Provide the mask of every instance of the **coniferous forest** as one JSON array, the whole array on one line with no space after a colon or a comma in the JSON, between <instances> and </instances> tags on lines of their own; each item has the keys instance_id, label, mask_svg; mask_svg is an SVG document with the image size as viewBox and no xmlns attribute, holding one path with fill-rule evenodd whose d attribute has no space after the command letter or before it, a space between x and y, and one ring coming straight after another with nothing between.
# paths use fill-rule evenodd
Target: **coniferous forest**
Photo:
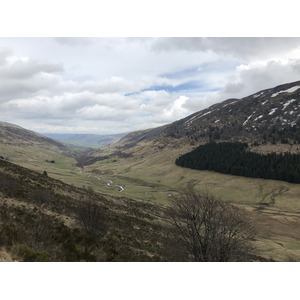
<instances>
[{"instance_id":1,"label":"coniferous forest","mask_svg":"<svg viewBox=\"0 0 300 300\"><path fill-rule=\"evenodd\" d=\"M247 151L248 146L246 143L232 142L217 143L213 142L198 147L192 151L183 155L176 159L176 165L188 168L202 170L209 170L227 174L249 177L279 180L295 183L300 183L300 154L289 154L291 153L279 154L273 153L264 155Z\"/></svg>"}]
</instances>

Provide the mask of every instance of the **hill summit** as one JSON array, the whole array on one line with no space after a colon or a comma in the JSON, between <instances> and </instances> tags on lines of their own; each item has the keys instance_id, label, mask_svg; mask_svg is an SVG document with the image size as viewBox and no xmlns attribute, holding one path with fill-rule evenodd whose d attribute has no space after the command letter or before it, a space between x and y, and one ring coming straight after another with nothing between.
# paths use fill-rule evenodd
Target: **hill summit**
<instances>
[{"instance_id":1,"label":"hill summit","mask_svg":"<svg viewBox=\"0 0 300 300\"><path fill-rule=\"evenodd\" d=\"M31 146L35 145L43 148L45 147L54 146L60 149L65 150L65 146L61 143L57 141L39 134L29 130L23 128L14 124L0 121L0 140L1 144L13 146Z\"/></svg>"}]
</instances>

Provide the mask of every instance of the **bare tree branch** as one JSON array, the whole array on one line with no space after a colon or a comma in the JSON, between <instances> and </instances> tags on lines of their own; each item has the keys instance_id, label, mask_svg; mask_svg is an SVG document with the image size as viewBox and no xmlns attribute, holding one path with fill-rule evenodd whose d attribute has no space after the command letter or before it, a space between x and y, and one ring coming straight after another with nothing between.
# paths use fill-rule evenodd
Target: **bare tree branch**
<instances>
[{"instance_id":1,"label":"bare tree branch","mask_svg":"<svg viewBox=\"0 0 300 300\"><path fill-rule=\"evenodd\" d=\"M212 194L207 191L196 190L190 187L181 191L179 195L171 199L172 205L168 214L175 228L174 238L183 244L195 261L246 261L254 252L253 241L255 234L254 229L245 213L236 207L230 204L220 202Z\"/></svg>"},{"instance_id":2,"label":"bare tree branch","mask_svg":"<svg viewBox=\"0 0 300 300\"><path fill-rule=\"evenodd\" d=\"M86 200L79 206L77 216L79 223L84 231L88 234L95 240L102 234L106 232L105 217L105 212L103 208L98 204L96 202L93 198L88 198L90 199Z\"/></svg>"}]
</instances>

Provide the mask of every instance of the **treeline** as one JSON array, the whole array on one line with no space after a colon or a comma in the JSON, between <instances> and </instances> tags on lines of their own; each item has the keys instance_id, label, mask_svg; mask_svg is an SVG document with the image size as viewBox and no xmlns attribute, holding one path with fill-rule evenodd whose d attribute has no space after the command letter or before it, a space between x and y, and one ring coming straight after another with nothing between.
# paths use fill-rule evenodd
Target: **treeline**
<instances>
[{"instance_id":1,"label":"treeline","mask_svg":"<svg viewBox=\"0 0 300 300\"><path fill-rule=\"evenodd\" d=\"M279 180L295 183L300 183L300 155L287 153L283 154L279 154L273 153L264 155L247 151L248 144L244 143L232 142L217 143L213 142L197 147L196 149L177 158L175 163L179 166L193 169L204 170L211 170L222 173L227 174L249 177Z\"/></svg>"}]
</instances>

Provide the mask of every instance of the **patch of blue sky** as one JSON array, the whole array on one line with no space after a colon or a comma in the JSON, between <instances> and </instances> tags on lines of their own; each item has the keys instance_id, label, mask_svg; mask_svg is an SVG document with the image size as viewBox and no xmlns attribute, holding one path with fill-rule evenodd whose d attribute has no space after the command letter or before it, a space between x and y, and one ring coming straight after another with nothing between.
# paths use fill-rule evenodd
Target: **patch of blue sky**
<instances>
[{"instance_id":1,"label":"patch of blue sky","mask_svg":"<svg viewBox=\"0 0 300 300\"><path fill-rule=\"evenodd\" d=\"M154 114L150 113L143 113L145 114L140 114L139 117L143 118L154 117Z\"/></svg>"},{"instance_id":2,"label":"patch of blue sky","mask_svg":"<svg viewBox=\"0 0 300 300\"><path fill-rule=\"evenodd\" d=\"M143 104L147 104L151 102L152 101L148 98L144 98L143 100Z\"/></svg>"},{"instance_id":3,"label":"patch of blue sky","mask_svg":"<svg viewBox=\"0 0 300 300\"><path fill-rule=\"evenodd\" d=\"M126 97L139 95L147 91L165 91L170 94L183 94L191 98L202 96L203 96L207 93L212 92L216 92L222 90L223 87L209 87L205 84L202 84L197 81L190 81L192 82L188 82L175 86L167 85L155 86L135 92L125 94ZM145 98L143 100L143 104L147 104L152 100Z\"/></svg>"},{"instance_id":4,"label":"patch of blue sky","mask_svg":"<svg viewBox=\"0 0 300 300\"><path fill-rule=\"evenodd\" d=\"M187 82L174 86L169 85L165 86L166 85L158 86L151 86L150 88L144 89L140 92L151 91L158 91L162 90L166 91L170 93L178 93L188 91L193 91L210 92L220 90L217 88L207 88L207 86L202 84L198 81L189 81L191 82Z\"/></svg>"},{"instance_id":5,"label":"patch of blue sky","mask_svg":"<svg viewBox=\"0 0 300 300\"><path fill-rule=\"evenodd\" d=\"M136 95L140 94L142 92L140 91L135 91L137 92L133 92L124 94L125 97Z\"/></svg>"}]
</instances>

